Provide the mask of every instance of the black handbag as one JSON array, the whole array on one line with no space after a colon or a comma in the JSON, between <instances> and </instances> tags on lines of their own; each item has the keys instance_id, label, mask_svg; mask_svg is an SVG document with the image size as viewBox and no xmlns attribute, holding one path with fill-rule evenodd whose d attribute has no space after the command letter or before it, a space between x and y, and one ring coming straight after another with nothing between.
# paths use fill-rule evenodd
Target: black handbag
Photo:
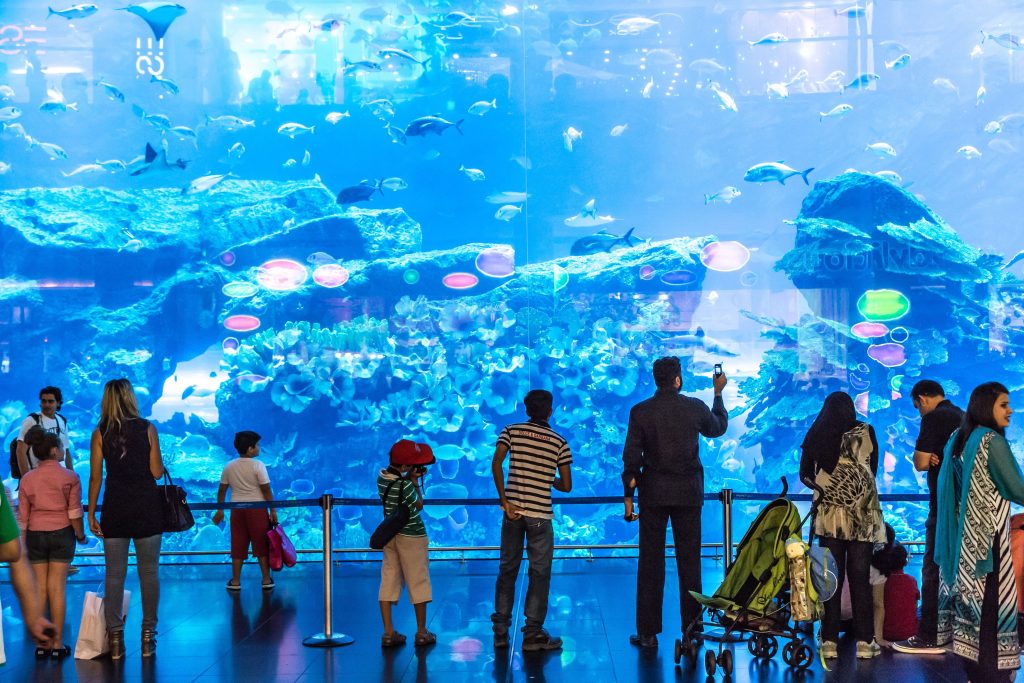
<instances>
[{"instance_id":1,"label":"black handbag","mask_svg":"<svg viewBox=\"0 0 1024 683\"><path fill-rule=\"evenodd\" d=\"M164 484L158 485L163 515L163 532L183 532L193 527L195 523L193 515L186 501L186 493L184 489L174 483L165 467L164 478Z\"/></svg>"},{"instance_id":2,"label":"black handbag","mask_svg":"<svg viewBox=\"0 0 1024 683\"><path fill-rule=\"evenodd\" d=\"M409 521L410 513L409 509L400 497L397 505L389 516L386 510L386 502L392 486L402 481L402 479L397 479L388 484L382 500L382 505L385 515L383 520L372 533L370 540L370 549L382 550L385 545L393 539Z\"/></svg>"}]
</instances>

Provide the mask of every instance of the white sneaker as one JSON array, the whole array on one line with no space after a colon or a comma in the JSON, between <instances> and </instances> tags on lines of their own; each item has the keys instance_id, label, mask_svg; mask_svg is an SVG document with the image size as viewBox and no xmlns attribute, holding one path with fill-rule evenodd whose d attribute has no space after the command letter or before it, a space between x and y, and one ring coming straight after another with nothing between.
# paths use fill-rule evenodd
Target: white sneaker
<instances>
[{"instance_id":1,"label":"white sneaker","mask_svg":"<svg viewBox=\"0 0 1024 683\"><path fill-rule=\"evenodd\" d=\"M837 643L833 641L825 641L820 644L821 656L825 659L835 659L838 655Z\"/></svg>"},{"instance_id":2,"label":"white sneaker","mask_svg":"<svg viewBox=\"0 0 1024 683\"><path fill-rule=\"evenodd\" d=\"M876 642L872 641L870 642L860 641L857 643L856 654L857 659L870 659L876 657L881 653L881 647Z\"/></svg>"}]
</instances>

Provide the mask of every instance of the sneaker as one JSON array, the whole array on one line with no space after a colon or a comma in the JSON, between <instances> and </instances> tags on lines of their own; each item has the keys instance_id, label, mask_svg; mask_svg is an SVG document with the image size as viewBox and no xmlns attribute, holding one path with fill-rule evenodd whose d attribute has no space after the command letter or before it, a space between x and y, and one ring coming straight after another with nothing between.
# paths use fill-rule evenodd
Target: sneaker
<instances>
[{"instance_id":1,"label":"sneaker","mask_svg":"<svg viewBox=\"0 0 1024 683\"><path fill-rule=\"evenodd\" d=\"M533 651L554 650L561 649L562 645L562 640L557 637L552 637L546 630L542 629L541 631L524 637L522 648L523 651Z\"/></svg>"},{"instance_id":2,"label":"sneaker","mask_svg":"<svg viewBox=\"0 0 1024 683\"><path fill-rule=\"evenodd\" d=\"M870 659L879 656L881 652L881 648L876 642L872 641L870 642L860 641L857 643L856 656L859 659Z\"/></svg>"},{"instance_id":3,"label":"sneaker","mask_svg":"<svg viewBox=\"0 0 1024 683\"><path fill-rule=\"evenodd\" d=\"M917 636L913 636L906 640L893 642L892 647L895 651L910 654L945 654L945 648L937 644L926 641Z\"/></svg>"},{"instance_id":4,"label":"sneaker","mask_svg":"<svg viewBox=\"0 0 1024 683\"><path fill-rule=\"evenodd\" d=\"M119 660L125 658L125 651L123 631L113 631L109 633L109 652L112 660Z\"/></svg>"},{"instance_id":5,"label":"sneaker","mask_svg":"<svg viewBox=\"0 0 1024 683\"><path fill-rule=\"evenodd\" d=\"M838 655L837 643L833 641L825 641L821 643L820 648L821 656L825 659L835 659Z\"/></svg>"},{"instance_id":6,"label":"sneaker","mask_svg":"<svg viewBox=\"0 0 1024 683\"><path fill-rule=\"evenodd\" d=\"M157 641L156 640L156 631L151 629L143 629L141 636L141 653L142 657L152 657L155 653Z\"/></svg>"}]
</instances>

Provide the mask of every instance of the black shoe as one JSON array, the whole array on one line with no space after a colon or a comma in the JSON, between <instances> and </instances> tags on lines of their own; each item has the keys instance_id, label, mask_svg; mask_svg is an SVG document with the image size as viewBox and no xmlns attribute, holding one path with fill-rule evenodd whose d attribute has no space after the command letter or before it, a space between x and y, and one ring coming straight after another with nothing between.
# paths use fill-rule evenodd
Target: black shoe
<instances>
[{"instance_id":1,"label":"black shoe","mask_svg":"<svg viewBox=\"0 0 1024 683\"><path fill-rule=\"evenodd\" d=\"M562 648L562 640L557 637L553 637L543 628L540 632L524 637L522 648L523 652L530 651L556 650Z\"/></svg>"},{"instance_id":2,"label":"black shoe","mask_svg":"<svg viewBox=\"0 0 1024 683\"><path fill-rule=\"evenodd\" d=\"M509 647L509 638L507 633L499 634L495 632L493 639L493 645L495 649L505 649Z\"/></svg>"},{"instance_id":3,"label":"black shoe","mask_svg":"<svg viewBox=\"0 0 1024 683\"><path fill-rule=\"evenodd\" d=\"M658 643L656 635L646 635L634 634L629 636L629 641L631 645L643 648L658 648Z\"/></svg>"},{"instance_id":4,"label":"black shoe","mask_svg":"<svg viewBox=\"0 0 1024 683\"><path fill-rule=\"evenodd\" d=\"M141 653L143 657L150 657L155 654L157 642L156 637L156 631L149 629L143 629L141 636Z\"/></svg>"}]
</instances>

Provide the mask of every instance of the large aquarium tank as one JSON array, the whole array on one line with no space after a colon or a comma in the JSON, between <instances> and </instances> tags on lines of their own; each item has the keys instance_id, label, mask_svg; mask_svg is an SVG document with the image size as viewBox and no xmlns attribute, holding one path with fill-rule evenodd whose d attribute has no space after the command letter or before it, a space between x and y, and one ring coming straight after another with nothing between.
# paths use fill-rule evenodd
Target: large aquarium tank
<instances>
[{"instance_id":1,"label":"large aquarium tank","mask_svg":"<svg viewBox=\"0 0 1024 683\"><path fill-rule=\"evenodd\" d=\"M202 0L71 3L7 0L0 7L0 426L8 444L45 384L61 386L80 475L88 478L87 450L105 380L124 376L134 383L144 414L156 423L167 467L195 501L212 501L236 430L256 429L278 498L371 497L391 443L404 437L431 444L438 461L425 481L428 500L494 498L490 464L497 434L506 423L525 419L521 398L533 387L555 394L554 425L574 451L574 496L617 496L629 407L653 393L652 362L662 355L681 357L684 391L710 401L712 366L721 362L728 375L729 432L702 445L707 490L777 493L785 476L795 492L800 441L829 391L846 390L880 437L880 491L913 495L927 490L911 459L919 422L908 391L919 378L937 379L961 407L976 383L999 379L1017 393L1024 384L1021 199L1024 194L1024 8L1017 3L895 1L438 1ZM490 506L440 505L425 509L433 544L497 544L500 512ZM638 527L622 523L620 505L563 506L556 516L558 539L569 544L630 542ZM336 508L336 544L363 548L381 512L370 506ZM203 520L170 542L181 549L225 548L226 532ZM887 517L903 538L917 538L926 502L888 504ZM321 513L312 508L287 511L296 545L317 546ZM709 540L721 531L711 504L704 518ZM761 503L743 503L737 534Z\"/></svg>"}]
</instances>

